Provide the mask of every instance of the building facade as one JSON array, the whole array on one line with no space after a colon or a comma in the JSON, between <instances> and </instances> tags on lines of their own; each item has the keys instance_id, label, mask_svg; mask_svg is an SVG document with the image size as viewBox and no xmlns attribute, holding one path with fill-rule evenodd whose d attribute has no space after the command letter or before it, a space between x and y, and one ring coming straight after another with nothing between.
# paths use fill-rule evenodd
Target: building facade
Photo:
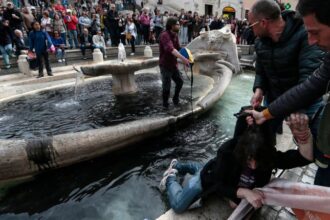
<instances>
[{"instance_id":1,"label":"building facade","mask_svg":"<svg viewBox=\"0 0 330 220\"><path fill-rule=\"evenodd\" d=\"M236 18L240 20L245 19L248 12L253 4L257 0L162 0L163 4L175 9L179 10L182 8L188 11L195 11L202 15L206 14L211 15L222 15L226 18ZM295 10L298 0L277 0L285 5L286 9ZM153 0L156 1L158 0Z\"/></svg>"}]
</instances>

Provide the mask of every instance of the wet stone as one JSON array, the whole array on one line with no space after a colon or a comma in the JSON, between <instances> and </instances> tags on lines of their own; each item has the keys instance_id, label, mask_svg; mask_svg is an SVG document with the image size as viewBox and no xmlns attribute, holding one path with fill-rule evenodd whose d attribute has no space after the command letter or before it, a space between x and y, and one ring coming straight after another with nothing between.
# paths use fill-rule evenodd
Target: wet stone
<instances>
[{"instance_id":1,"label":"wet stone","mask_svg":"<svg viewBox=\"0 0 330 220\"><path fill-rule=\"evenodd\" d=\"M299 167L291 169L290 168L290 172L292 172L299 176L303 173L303 169Z\"/></svg>"},{"instance_id":2,"label":"wet stone","mask_svg":"<svg viewBox=\"0 0 330 220\"><path fill-rule=\"evenodd\" d=\"M303 183L312 184L314 183L314 178L310 177L306 175L303 175L302 180L301 180Z\"/></svg>"},{"instance_id":3,"label":"wet stone","mask_svg":"<svg viewBox=\"0 0 330 220\"><path fill-rule=\"evenodd\" d=\"M317 171L310 168L308 168L307 170L306 168L305 175L309 176L313 178L315 178L316 172Z\"/></svg>"},{"instance_id":4,"label":"wet stone","mask_svg":"<svg viewBox=\"0 0 330 220\"><path fill-rule=\"evenodd\" d=\"M300 177L301 173L298 175L297 173L290 171L285 171L281 177L282 178L289 179L287 180L298 182L298 181Z\"/></svg>"},{"instance_id":5,"label":"wet stone","mask_svg":"<svg viewBox=\"0 0 330 220\"><path fill-rule=\"evenodd\" d=\"M313 163L308 166L308 167L313 170L316 171L318 168L316 164L314 163Z\"/></svg>"}]
</instances>

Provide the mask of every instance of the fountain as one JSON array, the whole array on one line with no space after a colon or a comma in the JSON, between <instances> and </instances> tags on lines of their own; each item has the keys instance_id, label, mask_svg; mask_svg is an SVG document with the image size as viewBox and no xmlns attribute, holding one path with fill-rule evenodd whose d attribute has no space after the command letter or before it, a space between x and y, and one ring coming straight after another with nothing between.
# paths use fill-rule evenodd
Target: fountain
<instances>
[{"instance_id":1,"label":"fountain","mask_svg":"<svg viewBox=\"0 0 330 220\"><path fill-rule=\"evenodd\" d=\"M239 71L238 58L234 56L232 51L235 46L228 32L217 31L208 33L196 39L188 46L194 54L196 59L197 74L194 78L193 95L193 112L190 107L190 83L185 83L181 94L182 106L166 112L162 111L160 95L161 87L159 72L155 70L141 71L158 65L158 58L128 60L124 58L124 51L120 50L119 60L105 61L96 65L81 66L82 74L94 77L86 78L80 95L73 99L74 83L62 85L57 85L51 88L43 88L0 100L0 112L8 117L4 119L6 124L0 122L0 130L2 134L0 141L0 157L6 159L0 160L0 182L29 177L45 170L66 166L91 159L109 152L114 151L149 137L157 135L165 131L172 125L193 115L198 115L208 110L219 100L230 81L233 73ZM214 62L210 62L205 57L212 58ZM223 48L217 44L228 45ZM77 83L81 76L77 75ZM108 93L111 88L114 93ZM25 114L20 114L23 110ZM132 94L128 96L124 94Z\"/></svg>"}]
</instances>

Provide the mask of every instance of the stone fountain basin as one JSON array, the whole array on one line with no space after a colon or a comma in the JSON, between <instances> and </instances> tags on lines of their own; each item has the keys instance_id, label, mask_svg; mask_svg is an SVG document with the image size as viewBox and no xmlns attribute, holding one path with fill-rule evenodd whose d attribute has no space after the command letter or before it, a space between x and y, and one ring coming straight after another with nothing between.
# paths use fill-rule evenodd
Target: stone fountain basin
<instances>
[{"instance_id":1,"label":"stone fountain basin","mask_svg":"<svg viewBox=\"0 0 330 220\"><path fill-rule=\"evenodd\" d=\"M233 73L232 65L224 61L216 63L217 71L208 74L209 82L204 91L193 103L193 111L189 108L183 110L175 114L159 117L152 117L112 126L72 133L61 134L46 138L30 140L18 139L0 140L0 177L0 182L4 184L16 180L27 178L42 172L46 170L68 166L80 162L85 161L122 148L127 147L131 144L167 131L171 125L189 119L193 115L200 115L212 107L220 98L229 84ZM96 80L92 78L89 80Z\"/></svg>"},{"instance_id":2,"label":"stone fountain basin","mask_svg":"<svg viewBox=\"0 0 330 220\"><path fill-rule=\"evenodd\" d=\"M117 60L111 60L105 61L99 64L92 65L86 66L81 66L81 69L84 75L93 76L97 76L109 74L128 74L133 73L136 71L143 69L151 68L157 66L159 63L159 58L139 58L141 59L127 60L123 61L125 62L121 62Z\"/></svg>"}]
</instances>

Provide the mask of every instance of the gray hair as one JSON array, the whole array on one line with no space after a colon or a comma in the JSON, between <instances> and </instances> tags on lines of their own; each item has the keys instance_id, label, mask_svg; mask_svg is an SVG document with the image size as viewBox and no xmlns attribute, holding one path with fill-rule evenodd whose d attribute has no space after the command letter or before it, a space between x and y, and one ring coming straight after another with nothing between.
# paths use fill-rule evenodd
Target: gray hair
<instances>
[{"instance_id":1,"label":"gray hair","mask_svg":"<svg viewBox=\"0 0 330 220\"><path fill-rule=\"evenodd\" d=\"M281 15L281 10L278 4L278 3L273 0L258 0L258 1L254 3L251 9L251 12L255 18L259 19L263 19L263 18L267 19L274 20L278 19Z\"/></svg>"}]
</instances>

